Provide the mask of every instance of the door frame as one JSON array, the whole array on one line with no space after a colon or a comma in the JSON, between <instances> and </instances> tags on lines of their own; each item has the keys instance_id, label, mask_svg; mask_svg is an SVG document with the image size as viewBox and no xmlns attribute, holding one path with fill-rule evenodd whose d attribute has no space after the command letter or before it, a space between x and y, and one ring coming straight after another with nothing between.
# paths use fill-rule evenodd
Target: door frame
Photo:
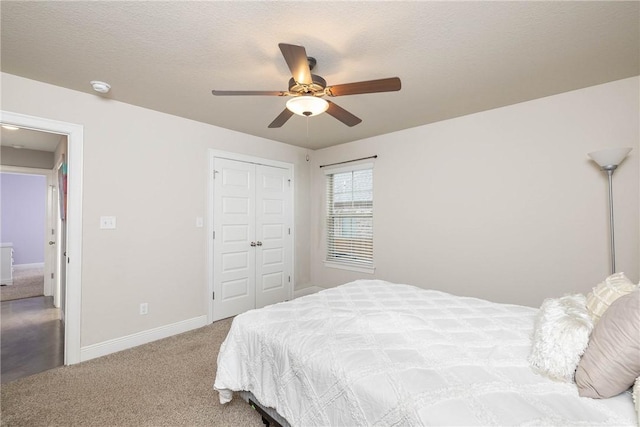
<instances>
[{"instance_id":1,"label":"door frame","mask_svg":"<svg viewBox=\"0 0 640 427\"><path fill-rule=\"evenodd\" d=\"M290 259L292 282L291 280L289 291L289 299L293 299L293 291L295 288L295 245L295 195L294 164L247 155L217 150L213 149L209 149L208 161L207 194L207 280L208 283L207 290L205 297L207 302L207 324L212 324L214 315L213 310L214 274L213 262L214 258L214 205L215 197L214 190L215 186L214 177L214 164L216 158L220 158L254 164L276 167L286 169L290 171L291 181L291 197L290 201L292 222L291 227L291 241L292 243Z\"/></svg>"},{"instance_id":2,"label":"door frame","mask_svg":"<svg viewBox=\"0 0 640 427\"><path fill-rule=\"evenodd\" d=\"M68 180L67 195L68 199L67 210L67 266L65 316L64 327L65 331L64 364L69 365L80 362L81 338L81 310L82 252L82 201L83 179L83 126L76 124L2 110L0 110L0 119L1 123L44 132L55 133L67 136L67 150Z\"/></svg>"}]
</instances>

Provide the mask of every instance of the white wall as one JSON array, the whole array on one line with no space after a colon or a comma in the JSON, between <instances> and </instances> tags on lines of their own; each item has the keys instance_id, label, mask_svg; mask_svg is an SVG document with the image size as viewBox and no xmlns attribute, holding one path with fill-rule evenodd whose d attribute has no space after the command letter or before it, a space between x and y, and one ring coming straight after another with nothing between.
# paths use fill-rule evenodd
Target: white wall
<instances>
[{"instance_id":1,"label":"white wall","mask_svg":"<svg viewBox=\"0 0 640 427\"><path fill-rule=\"evenodd\" d=\"M639 272L639 78L627 79L329 148L315 152L312 160L311 237L311 280L314 285L333 286L358 278L374 277L498 301L538 306L544 298L571 292L587 292L609 273L609 243L606 175L587 157L587 152L614 146L632 146L633 150L614 175L617 252L617 267L637 283ZM374 245L376 274L369 275L324 267L324 175L319 165L368 156L378 154L374 170Z\"/></svg>"},{"instance_id":2,"label":"white wall","mask_svg":"<svg viewBox=\"0 0 640 427\"><path fill-rule=\"evenodd\" d=\"M195 217L206 217L208 149L212 148L292 163L295 169L295 283L308 283L310 274L308 238L309 232L309 164L305 161L306 150L295 147L87 94L2 73L2 110L84 125L83 245L81 346L86 346L206 315L207 311L206 228L195 228ZM99 230L99 216L117 216L117 230ZM149 315L139 316L140 302L149 303Z\"/></svg>"},{"instance_id":3,"label":"white wall","mask_svg":"<svg viewBox=\"0 0 640 427\"><path fill-rule=\"evenodd\" d=\"M587 152L611 146L634 146L634 150L614 175L615 184L618 269L637 281L639 272L639 81L637 77L334 147L312 153L312 167L305 161L306 150L3 73L2 78L2 110L84 125L83 252L82 285L82 347L206 315L206 228L195 228L195 217L206 217L207 150L211 148L293 163L295 167L296 290L307 284L334 286L366 275L324 268L323 212L324 176L317 165L377 154L375 170L375 231L376 277L500 301L537 305L547 296L588 291L608 273L608 222L606 177L586 156ZM115 231L98 229L100 215L115 215L118 227ZM139 302L149 302L149 315L138 315Z\"/></svg>"}]
</instances>

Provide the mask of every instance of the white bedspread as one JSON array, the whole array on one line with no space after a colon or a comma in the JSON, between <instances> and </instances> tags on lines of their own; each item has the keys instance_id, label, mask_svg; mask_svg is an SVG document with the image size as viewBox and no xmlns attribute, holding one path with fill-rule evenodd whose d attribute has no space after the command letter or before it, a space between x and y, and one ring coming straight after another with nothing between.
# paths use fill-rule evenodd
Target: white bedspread
<instances>
[{"instance_id":1,"label":"white bedspread","mask_svg":"<svg viewBox=\"0 0 640 427\"><path fill-rule=\"evenodd\" d=\"M629 392L604 401L579 397L574 384L554 382L531 372L527 361L534 318L538 309L491 302L375 280L362 280L237 316L220 350L214 387L219 391L222 404L232 399L232 391L250 390L264 406L273 407L294 426L435 425L636 425L632 401Z\"/></svg>"}]
</instances>

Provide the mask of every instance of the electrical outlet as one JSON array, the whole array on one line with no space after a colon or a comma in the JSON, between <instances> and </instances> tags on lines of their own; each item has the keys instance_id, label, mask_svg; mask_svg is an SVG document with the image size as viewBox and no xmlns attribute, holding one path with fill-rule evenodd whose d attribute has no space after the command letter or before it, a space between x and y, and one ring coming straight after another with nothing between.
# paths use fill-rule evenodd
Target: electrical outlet
<instances>
[{"instance_id":1,"label":"electrical outlet","mask_svg":"<svg viewBox=\"0 0 640 427\"><path fill-rule=\"evenodd\" d=\"M140 306L140 315L147 315L148 313L148 303L141 303Z\"/></svg>"}]
</instances>

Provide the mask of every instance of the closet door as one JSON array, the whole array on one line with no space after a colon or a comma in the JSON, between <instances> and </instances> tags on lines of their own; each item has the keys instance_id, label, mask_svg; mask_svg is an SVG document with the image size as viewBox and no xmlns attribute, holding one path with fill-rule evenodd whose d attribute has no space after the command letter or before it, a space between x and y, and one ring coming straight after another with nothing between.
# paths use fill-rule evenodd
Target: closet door
<instances>
[{"instance_id":1,"label":"closet door","mask_svg":"<svg viewBox=\"0 0 640 427\"><path fill-rule=\"evenodd\" d=\"M255 165L238 161L216 158L214 164L215 173L214 186L215 201L214 206L214 229L216 233L214 244L213 271L214 281L213 286L215 294L213 302L214 320L230 317L255 307L255 259L256 255L255 239Z\"/></svg>"},{"instance_id":2,"label":"closet door","mask_svg":"<svg viewBox=\"0 0 640 427\"><path fill-rule=\"evenodd\" d=\"M255 308L259 308L289 299L292 286L291 280L293 254L291 169L214 157L214 186L213 223L215 235L213 246L213 320L230 317Z\"/></svg>"},{"instance_id":3,"label":"closet door","mask_svg":"<svg viewBox=\"0 0 640 427\"><path fill-rule=\"evenodd\" d=\"M292 221L290 202L291 183L289 170L270 166L256 165L256 172L256 309L288 299L291 280L291 261L292 239L290 225Z\"/></svg>"}]
</instances>

